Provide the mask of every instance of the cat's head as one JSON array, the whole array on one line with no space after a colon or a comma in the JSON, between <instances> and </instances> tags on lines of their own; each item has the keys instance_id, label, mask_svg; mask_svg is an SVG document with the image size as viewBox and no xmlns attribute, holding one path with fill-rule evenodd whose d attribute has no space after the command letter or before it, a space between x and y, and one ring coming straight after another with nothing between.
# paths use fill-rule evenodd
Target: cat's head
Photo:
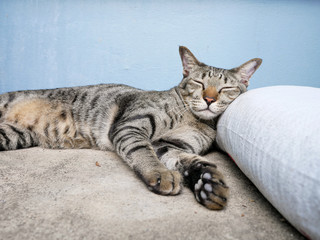
<instances>
[{"instance_id":1,"label":"cat's head","mask_svg":"<svg viewBox=\"0 0 320 240\"><path fill-rule=\"evenodd\" d=\"M186 103L187 103L194 115L202 119L210 120L220 115L230 104L230 103L242 93L246 91L249 84L249 81L254 72L258 69L262 62L261 58L255 58L247 62L236 68L230 69L222 69L209 66L198 61L188 48L180 46L179 51L181 57L183 68L183 79L179 85L180 91Z\"/></svg>"}]
</instances>

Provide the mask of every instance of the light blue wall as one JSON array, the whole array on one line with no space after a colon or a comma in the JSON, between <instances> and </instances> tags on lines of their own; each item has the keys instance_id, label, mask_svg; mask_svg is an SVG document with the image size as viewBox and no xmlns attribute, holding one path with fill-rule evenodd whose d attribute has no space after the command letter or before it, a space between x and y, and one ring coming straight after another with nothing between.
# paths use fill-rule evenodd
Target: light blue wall
<instances>
[{"instance_id":1,"label":"light blue wall","mask_svg":"<svg viewBox=\"0 0 320 240\"><path fill-rule=\"evenodd\" d=\"M229 68L235 67L252 58L259 57L263 58L264 62L253 78L250 87L254 88L282 84L303 85L320 87L320 12L320 1L221 1L204 1L200 0L188 1L161 1L139 0L123 1L73 0L1 0L0 5L0 92L27 89L49 88L112 82L123 83L145 89L167 89L179 83L182 77L178 46L185 45L202 61L213 66Z\"/></svg>"}]
</instances>

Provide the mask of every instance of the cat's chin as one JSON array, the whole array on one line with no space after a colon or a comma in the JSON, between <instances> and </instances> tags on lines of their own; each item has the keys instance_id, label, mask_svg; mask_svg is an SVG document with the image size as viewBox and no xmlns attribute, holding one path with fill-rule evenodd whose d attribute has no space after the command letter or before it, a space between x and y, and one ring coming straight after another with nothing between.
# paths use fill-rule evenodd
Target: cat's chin
<instances>
[{"instance_id":1,"label":"cat's chin","mask_svg":"<svg viewBox=\"0 0 320 240\"><path fill-rule=\"evenodd\" d=\"M207 120L211 120L215 118L221 114L217 114L208 109L204 109L206 110L197 111L193 111L195 115L202 119Z\"/></svg>"}]
</instances>

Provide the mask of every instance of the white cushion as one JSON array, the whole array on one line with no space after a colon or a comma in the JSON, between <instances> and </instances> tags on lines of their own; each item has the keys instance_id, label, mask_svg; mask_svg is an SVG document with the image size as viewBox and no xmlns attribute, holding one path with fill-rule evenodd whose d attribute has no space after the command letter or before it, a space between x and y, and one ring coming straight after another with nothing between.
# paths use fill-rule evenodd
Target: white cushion
<instances>
[{"instance_id":1,"label":"white cushion","mask_svg":"<svg viewBox=\"0 0 320 240\"><path fill-rule=\"evenodd\" d=\"M277 86L251 90L240 96L234 101L219 119L217 129L217 141L220 148L229 154L240 168L262 193L285 218L303 234L313 239L320 239L320 88L289 86Z\"/></svg>"}]
</instances>

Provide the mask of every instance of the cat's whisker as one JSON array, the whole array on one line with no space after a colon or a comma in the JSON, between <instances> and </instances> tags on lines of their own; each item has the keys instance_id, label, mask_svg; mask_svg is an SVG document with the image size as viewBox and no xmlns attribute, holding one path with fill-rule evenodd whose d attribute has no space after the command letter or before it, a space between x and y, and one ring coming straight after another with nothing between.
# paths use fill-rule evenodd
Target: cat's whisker
<instances>
[{"instance_id":1,"label":"cat's whisker","mask_svg":"<svg viewBox=\"0 0 320 240\"><path fill-rule=\"evenodd\" d=\"M166 113L175 114L176 114L184 110L186 108L182 107L183 108L179 107L175 107L177 108L173 108Z\"/></svg>"},{"instance_id":2,"label":"cat's whisker","mask_svg":"<svg viewBox=\"0 0 320 240\"><path fill-rule=\"evenodd\" d=\"M186 109L182 109L179 111L174 113L181 117L183 116L183 114L188 110Z\"/></svg>"},{"instance_id":3,"label":"cat's whisker","mask_svg":"<svg viewBox=\"0 0 320 240\"><path fill-rule=\"evenodd\" d=\"M186 109L187 111L187 107L189 107L191 106L187 103L184 104L187 106L180 106L182 105L173 107L167 111L168 113L175 112L175 114L177 110L179 112Z\"/></svg>"}]
</instances>

